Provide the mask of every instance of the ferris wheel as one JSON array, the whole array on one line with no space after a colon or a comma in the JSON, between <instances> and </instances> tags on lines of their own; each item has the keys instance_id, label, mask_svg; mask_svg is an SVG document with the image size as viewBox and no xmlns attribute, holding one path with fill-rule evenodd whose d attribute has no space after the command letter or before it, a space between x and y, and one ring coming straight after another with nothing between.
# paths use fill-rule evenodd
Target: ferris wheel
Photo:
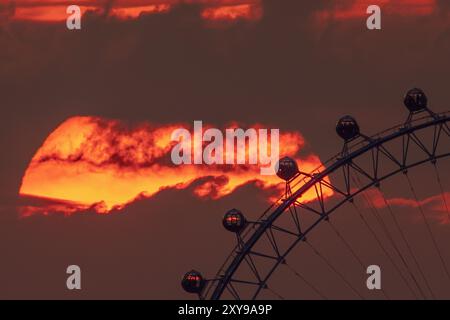
<instances>
[{"instance_id":1,"label":"ferris wheel","mask_svg":"<svg viewBox=\"0 0 450 320\"><path fill-rule=\"evenodd\" d=\"M325 299L329 298L312 278L299 271L291 257L296 250L303 246L333 274L342 287L356 298L363 299L369 297L337 265L332 257L327 256L310 238L323 227L330 230L359 270L365 270L368 265L356 247L355 242L349 241L347 235L335 221L340 211L351 212L355 221L359 221L361 229L367 237L378 250L385 260L405 294L414 299L434 299L439 297L435 282L430 278L430 274L441 274L438 286L450 289L450 262L432 219L424 208L425 204L419 197L417 185L411 177L411 170L430 170L425 175L433 180L442 212L450 222L449 205L440 166L450 156L450 112L434 113L428 106L427 97L421 89L414 88L405 94L404 103L409 113L405 122L400 125L371 136L364 135L353 116L344 116L337 123L336 132L343 140L342 150L320 167L311 172L302 172L294 160L286 157L279 160L277 176L285 182L285 193L254 221L249 220L238 208L227 211L222 222L225 229L236 235L237 244L213 278L207 279L200 272L193 270L183 275L182 286L185 291L197 294L200 299L258 299L267 291L276 298L284 299L284 295L271 283L275 274L288 272L298 280L297 286L310 292L312 298ZM426 246L427 258L422 257L415 246L418 235L408 231L400 217L394 211L394 204L387 196L387 183L394 178L402 180L404 192L409 194L411 205L417 213L417 219L423 241L420 246ZM380 290L381 298L397 298L385 287ZM427 270L427 259L434 259L433 270ZM377 195L376 204L373 194Z\"/></svg>"}]
</instances>

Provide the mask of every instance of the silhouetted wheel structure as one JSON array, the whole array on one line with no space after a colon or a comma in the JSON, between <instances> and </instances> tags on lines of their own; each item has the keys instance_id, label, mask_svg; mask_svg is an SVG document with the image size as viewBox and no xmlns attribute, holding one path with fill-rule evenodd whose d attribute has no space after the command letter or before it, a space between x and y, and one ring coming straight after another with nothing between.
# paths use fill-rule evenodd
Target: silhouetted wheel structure
<instances>
[{"instance_id":1,"label":"silhouetted wheel structure","mask_svg":"<svg viewBox=\"0 0 450 320\"><path fill-rule=\"evenodd\" d=\"M405 123L370 137L364 136L354 118L347 116L340 119L336 127L337 134L344 140L344 146L340 153L312 172L304 173L291 158L280 158L278 176L286 182L286 193L264 212L257 221L250 221L245 218L244 214L236 209L231 210L225 215L223 223L227 230L236 234L237 244L215 277L206 281L205 285L198 293L201 299L221 299L226 291L228 296L237 299L257 299L262 290L269 289L276 297L283 298L268 285L270 278L281 265L286 265L311 288L316 292L318 297L325 298L317 288L289 265L287 257L297 245L308 245L331 268L354 293L357 298L364 298L327 258L322 256L318 250L307 241L312 231L325 222L329 222L332 228L343 241L345 240L330 220L330 216L339 208L347 203L359 210L354 201L355 197L374 188L383 195L383 182L396 175L404 175L423 217L433 248L449 280L450 278L447 265L427 219L423 213L413 185L408 175L408 170L429 163L434 168L448 215L448 209L439 173L438 165L440 160L450 155L450 131L449 124L450 116L448 112L437 114L428 109L426 96L421 89L412 89L407 93L404 102L410 113ZM400 263L400 268L387 251L388 257L396 267L411 271L411 262L406 261L405 256L410 253L417 267L416 272L398 273L415 298L435 297L426 279L419 278L423 273L414 253L411 249L401 228L397 223L398 230L406 243L409 253L402 252L398 245L393 241L389 230L385 230ZM289 216L290 226L278 224L280 218ZM361 261L348 243L345 244L357 260ZM245 266L250 272L244 273L245 277L238 271ZM284 235L283 248L279 244L280 235ZM265 238L266 246L257 246ZM258 265L264 259L264 269ZM386 199L382 196L387 207L391 210ZM301 198L307 194L306 200ZM240 291L239 286L246 289ZM361 266L367 266L360 262Z\"/></svg>"}]
</instances>

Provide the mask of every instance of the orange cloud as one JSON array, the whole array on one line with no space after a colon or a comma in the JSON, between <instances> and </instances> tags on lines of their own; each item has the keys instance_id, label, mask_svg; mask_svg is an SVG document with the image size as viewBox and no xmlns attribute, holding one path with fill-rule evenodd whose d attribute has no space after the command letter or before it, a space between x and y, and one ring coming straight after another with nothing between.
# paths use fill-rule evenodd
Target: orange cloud
<instances>
[{"instance_id":1,"label":"orange cloud","mask_svg":"<svg viewBox=\"0 0 450 320\"><path fill-rule=\"evenodd\" d=\"M282 182L276 175L268 176L260 175L260 165L186 165L176 166L171 162L170 155L174 142L170 141L173 130L181 127L189 128L182 124L159 126L153 126L147 123L133 127L127 126L119 121L90 117L73 117L63 123L50 134L33 157L23 177L19 193L23 196L30 196L56 200L57 204L51 208L47 205L24 207L21 214L29 215L34 212L45 213L54 210L68 214L91 208L100 213L106 213L114 209L121 209L129 203L142 197L150 197L156 193L167 188L184 189L196 182L194 192L195 196L217 199L233 192L239 187L251 182L256 182L257 187L266 190L283 190ZM305 143L303 137L297 132L280 133L280 157L285 155L295 157L303 171L308 172L321 165L320 159L312 154L306 157L297 157L298 153ZM312 190L311 194L304 195L303 200L313 199L316 195Z\"/></svg>"},{"instance_id":2,"label":"orange cloud","mask_svg":"<svg viewBox=\"0 0 450 320\"><path fill-rule=\"evenodd\" d=\"M111 15L117 17L121 19L134 19L138 17L143 14L161 13L165 13L170 11L172 5L166 4L159 4L157 5L152 5L133 7L129 7L115 8L111 9Z\"/></svg>"},{"instance_id":3,"label":"orange cloud","mask_svg":"<svg viewBox=\"0 0 450 320\"><path fill-rule=\"evenodd\" d=\"M421 200L417 201L415 199L398 197L392 198L384 198L383 194L379 190L375 189L371 189L370 191L366 191L366 193L373 205L377 208L386 208L386 202L390 206L413 208L419 208L419 206L425 209L433 214L433 218L437 218L442 224L450 223L446 205L450 204L450 192L445 192L444 195L440 194L435 195L425 198Z\"/></svg>"},{"instance_id":4,"label":"orange cloud","mask_svg":"<svg viewBox=\"0 0 450 320\"><path fill-rule=\"evenodd\" d=\"M10 19L21 21L49 22L62 22L66 20L68 16L66 12L67 6L61 6L57 5L55 6L18 7L16 7L14 14ZM80 6L81 13L83 14L88 11L92 11L96 10L96 7L90 6Z\"/></svg>"},{"instance_id":5,"label":"orange cloud","mask_svg":"<svg viewBox=\"0 0 450 320\"><path fill-rule=\"evenodd\" d=\"M341 2L337 1L333 7L319 11L316 15L316 17L320 22L348 20L365 18L369 15L365 12L370 5L378 5L382 10L383 14L405 16L425 16L433 14L437 7L436 0L349 0Z\"/></svg>"},{"instance_id":6,"label":"orange cloud","mask_svg":"<svg viewBox=\"0 0 450 320\"><path fill-rule=\"evenodd\" d=\"M167 13L175 6L181 4L194 4L203 7L201 17L207 20L233 21L238 20L257 20L262 16L261 0L215 0L211 1L199 0L181 1L183 0L116 0L112 1L108 0L80 0L75 3L71 0L0 0L0 11L2 7L12 9L12 14L9 15L8 19L19 21L28 21L52 23L65 21L67 18L66 8L70 5L76 4L80 7L82 14L91 11L123 20L126 19L135 19L144 14Z\"/></svg>"},{"instance_id":7,"label":"orange cloud","mask_svg":"<svg viewBox=\"0 0 450 320\"><path fill-rule=\"evenodd\" d=\"M242 4L238 5L226 6L210 7L203 10L201 15L203 19L207 20L218 21L230 21L242 19L247 20L257 20L261 19L262 15L262 8L260 4L256 3L257 4Z\"/></svg>"}]
</instances>

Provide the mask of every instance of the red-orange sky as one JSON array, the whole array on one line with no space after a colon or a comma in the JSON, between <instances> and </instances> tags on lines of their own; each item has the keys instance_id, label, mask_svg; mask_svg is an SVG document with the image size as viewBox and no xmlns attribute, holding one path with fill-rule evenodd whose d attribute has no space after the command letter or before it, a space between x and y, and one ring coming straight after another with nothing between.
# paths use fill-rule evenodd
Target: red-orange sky
<instances>
[{"instance_id":1,"label":"red-orange sky","mask_svg":"<svg viewBox=\"0 0 450 320\"><path fill-rule=\"evenodd\" d=\"M170 152L175 143L171 141L171 133L178 128L189 128L185 124L157 126L144 123L133 128L126 128L119 121L89 117L74 117L65 121L48 136L34 156L24 175L20 189L20 195L51 199L59 202L57 206L35 208L34 213L47 213L53 210L65 213L73 213L77 207L82 210L92 207L99 213L105 213L113 209L121 209L127 204L138 198L149 197L166 188L185 189L195 181L203 179L194 190L195 196L217 199L232 193L236 188L257 180L259 188L275 191L275 197L280 195L284 187L282 181L275 175L261 175L259 165L185 165L175 166L170 160ZM300 158L298 154L305 144L304 138L297 132L280 132L280 157L287 156L295 157L304 172L310 172L321 165L320 159L313 154ZM33 207L26 207L21 214L28 215L33 213ZM311 189L311 193L304 195L304 199L312 198L316 195ZM70 204L65 209L60 201ZM246 145L246 158L250 147ZM325 194L332 195L331 189ZM250 127L263 127L260 125L254 125Z\"/></svg>"},{"instance_id":2,"label":"red-orange sky","mask_svg":"<svg viewBox=\"0 0 450 320\"><path fill-rule=\"evenodd\" d=\"M143 14L167 13L175 6L182 4L194 4L202 7L201 18L213 21L233 21L242 20L257 21L261 19L264 9L261 0L158 0L83 0L76 3L80 8L83 14L88 11L92 11L122 19L134 19ZM367 7L374 4L378 5L383 9L383 14L405 16L424 16L433 14L438 6L436 0L338 0L333 2L331 6L325 9L316 11L314 14L319 21L344 20L362 18L366 16ZM70 0L2 0L0 2L6 9L10 11L8 19L24 21L49 22L61 22L67 18L66 7L75 3Z\"/></svg>"},{"instance_id":3,"label":"red-orange sky","mask_svg":"<svg viewBox=\"0 0 450 320\"><path fill-rule=\"evenodd\" d=\"M379 5L383 14L403 16L424 16L433 14L437 6L436 0L354 0L352 1L334 1L335 5L332 9L328 9L318 12L318 17L321 19L326 19L343 20L360 18L367 16L366 10L371 5Z\"/></svg>"},{"instance_id":4,"label":"red-orange sky","mask_svg":"<svg viewBox=\"0 0 450 320\"><path fill-rule=\"evenodd\" d=\"M145 136L147 156L165 155L165 138L156 143L150 138L172 125L191 124L195 118L220 129L236 120L242 128L260 124L294 135L291 141L297 145L300 169L314 157L322 162L342 149L342 141L335 133L336 120L348 113L356 118L364 134L370 135L405 121L408 113L402 102L405 91L420 86L428 94L430 106L436 113L449 110L450 0L372 0L382 7L382 30L368 31L365 22L367 1L355 0L168 1L164 0L109 1L77 0L84 13L81 31L69 31L65 26L67 0L0 0L0 151L0 251L2 255L0 278L0 298L59 299L174 299L195 298L180 289L180 277L193 268L212 278L235 243L235 236L222 227L223 214L232 207L240 210L253 222L267 209L269 199L278 189L255 179L259 172L231 171L205 167L192 175L187 166L181 174L159 158L156 162L171 179L161 180L157 167L117 170L114 163L102 163L112 153L95 153L96 148L86 148L85 164L68 145L93 128L99 130L99 142L111 132L122 137L118 150L126 150L131 137ZM382 183L380 188L399 220L437 296L450 298L449 285L420 217L420 207L426 215L446 261L450 261L448 222L432 167L427 164L409 172L419 201L412 196L402 174ZM383 286L392 298L413 298L351 204L334 212L330 220L365 263L381 265L383 272ZM366 275L326 222L307 238L368 299L383 298L366 288ZM288 262L331 299L355 299L354 295L307 246L293 249ZM293 274L283 268L274 275L273 288L287 299L314 299L318 296ZM392 255L396 254L362 196L354 202ZM82 289L79 293L65 289L65 269L70 263L82 266ZM367 193L392 232L395 226L380 194ZM450 174L448 158L437 162L448 204ZM129 130L105 130L115 122ZM407 253L398 233L393 233L403 252ZM136 188L127 185L126 175L136 182ZM265 289L262 298L271 299L275 296ZM127 154L138 163L140 152ZM121 209L108 211L116 205Z\"/></svg>"},{"instance_id":5,"label":"red-orange sky","mask_svg":"<svg viewBox=\"0 0 450 320\"><path fill-rule=\"evenodd\" d=\"M83 14L87 11L94 11L121 19L133 19L138 17L143 14L162 13L168 12L175 6L181 4L193 4L203 6L201 17L207 20L227 20L231 21L239 19L250 20L258 20L261 16L261 4L260 0L194 0L185 1L179 0L116 0L112 1L92 0L86 0L75 2L68 0L17 0L13 1L7 0L2 0L2 3L9 4L13 7L13 12L9 19L18 20L45 22L57 22L64 21L67 17L66 9L69 5L76 4L79 6Z\"/></svg>"},{"instance_id":6,"label":"red-orange sky","mask_svg":"<svg viewBox=\"0 0 450 320\"><path fill-rule=\"evenodd\" d=\"M108 155L93 154L94 148L88 144L99 145L98 141L90 142L91 137L98 133L97 141L105 137L100 143L106 147L107 141L105 134L120 135L122 143L117 148L127 148L144 139L153 141L154 145L143 144L150 148L144 152L135 149L126 156L134 157L136 164L142 155L157 151L162 156L169 151L168 133L174 129L173 124L151 129L142 127L127 134L117 132L115 120L96 128L101 121L95 118L84 117L76 117L69 119L59 126L44 142L31 161L24 175L20 189L20 194L51 199L68 204L63 212L71 214L77 206L81 211L94 205L97 212L107 212L113 209L120 209L137 198L144 196L148 197L165 188L186 188L193 182L206 177L210 179L197 186L193 193L200 197L218 198L230 194L237 188L255 180L259 181L261 189L269 189L280 186L277 177L258 177L255 170L241 170L238 166L235 173L226 172L222 169L191 166L178 168L162 165L158 162L150 162L146 168L126 170L101 165L97 162ZM174 0L122 0L108 1L84 0L76 3L82 8L83 13L90 11L124 20L134 19L146 14L162 14L169 13L180 4L195 5L201 7L200 16L203 20L231 22L242 20L258 23L263 18L264 8L262 0L192 0L188 1ZM420 17L434 14L437 7L437 0L343 0L334 2L322 9L316 9L310 16L322 24L337 21L363 19L367 16L366 9L369 5L376 4L382 7L383 13L389 16L401 16ZM36 23L59 23L67 18L66 7L73 3L69 0L1 0L5 8L10 8L9 20ZM282 154L294 156L304 143L302 138L293 139L288 133L281 138ZM304 169L312 169L321 163L313 153L308 159L296 159L303 162ZM80 154L90 159L75 163L70 160ZM34 210L48 213L49 207ZM29 206L25 214L31 214L34 209ZM55 208L62 209L63 205L59 202ZM402 203L411 204L405 198ZM109 128L106 132L99 129ZM297 147L291 148L297 142Z\"/></svg>"}]
</instances>

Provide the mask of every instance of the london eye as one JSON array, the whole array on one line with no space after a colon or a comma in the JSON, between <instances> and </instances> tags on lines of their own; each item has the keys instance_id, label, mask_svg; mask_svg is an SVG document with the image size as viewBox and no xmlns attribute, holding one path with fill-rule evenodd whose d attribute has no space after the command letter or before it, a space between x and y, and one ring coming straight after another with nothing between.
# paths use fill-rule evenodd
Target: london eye
<instances>
[{"instance_id":1,"label":"london eye","mask_svg":"<svg viewBox=\"0 0 450 320\"><path fill-rule=\"evenodd\" d=\"M427 97L421 89L414 88L405 94L404 103L407 112L404 121L399 125L374 135L366 135L352 116L344 116L337 122L336 131L342 141L339 153L311 172L303 172L301 166L288 156L279 160L277 175L285 182L285 193L256 219L250 219L246 213L234 208L226 212L222 222L225 229L235 235L237 243L215 276L207 278L199 271L193 270L185 274L181 283L185 290L198 295L199 299L255 299L269 297L282 299L292 297L284 295L274 278L281 273L290 273L293 278L286 287L295 287L291 292L299 289L308 293L311 299L332 299L322 280L308 276L301 269L303 260L298 252L301 247L308 251L309 257L315 257L315 265L320 264L349 296L356 299L365 299L373 297L344 270L333 252L327 254L314 240L314 235L322 229L333 234L333 242L346 252L346 262L362 274L373 259L361 251L366 242L378 250L376 255L382 256L389 271L390 277L396 281L395 289L386 284L379 292L378 298L385 299L405 298L418 299L434 299L449 295L450 283L450 260L438 226L425 208L426 203L419 195L419 187L436 190L434 199L439 205L443 219L450 221L449 202L445 192L445 181L441 167L450 156L450 116L449 112L435 113L429 108ZM389 196L390 191L399 189L408 196L408 204L415 213L414 227L408 227L404 218L396 212L395 203ZM338 216L344 212L347 219L358 225L358 232L365 236L360 240L350 240L352 229L342 224ZM423 172L420 179L414 179L413 174L419 169Z\"/></svg>"}]
</instances>

